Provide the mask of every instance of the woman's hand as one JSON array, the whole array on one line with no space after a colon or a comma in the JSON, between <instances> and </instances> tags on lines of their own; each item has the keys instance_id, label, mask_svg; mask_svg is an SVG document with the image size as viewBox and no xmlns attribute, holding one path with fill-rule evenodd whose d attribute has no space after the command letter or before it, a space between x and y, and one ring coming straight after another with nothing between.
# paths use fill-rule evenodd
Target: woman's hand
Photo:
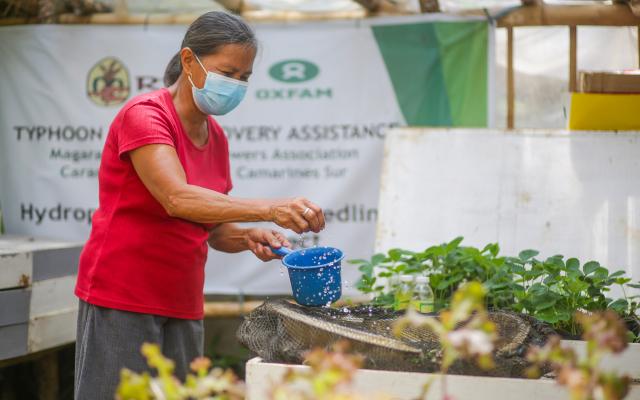
<instances>
[{"instance_id":1,"label":"woman's hand","mask_svg":"<svg viewBox=\"0 0 640 400\"><path fill-rule=\"evenodd\" d=\"M279 259L280 257L276 255L270 250L269 245L275 248L286 247L291 247L291 245L284 235L277 231L257 228L253 228L251 229L247 229L245 238L248 248L261 260L266 262L275 259Z\"/></svg>"},{"instance_id":2,"label":"woman's hand","mask_svg":"<svg viewBox=\"0 0 640 400\"><path fill-rule=\"evenodd\" d=\"M324 229L325 225L325 221L323 212L321 208L305 198L299 197L298 198L279 200L274 201L269 210L272 221L283 228L292 230L299 234L310 231L317 233Z\"/></svg>"}]
</instances>

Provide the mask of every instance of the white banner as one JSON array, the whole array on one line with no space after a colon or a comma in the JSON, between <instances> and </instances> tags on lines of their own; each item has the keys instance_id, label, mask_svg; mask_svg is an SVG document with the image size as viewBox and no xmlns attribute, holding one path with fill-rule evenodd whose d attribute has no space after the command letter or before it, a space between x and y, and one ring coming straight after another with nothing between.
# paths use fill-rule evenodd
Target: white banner
<instances>
[{"instance_id":1,"label":"white banner","mask_svg":"<svg viewBox=\"0 0 640 400\"><path fill-rule=\"evenodd\" d=\"M234 185L233 196L252 198L306 196L325 209L327 228L319 234L289 235L298 246L327 245L342 248L348 258L368 257L373 250L383 138L388 128L406 123L371 27L357 21L319 24L256 26L260 47L246 99L233 113L218 119L228 135ZM0 29L0 72L4 83L0 98L0 199L7 232L85 241L90 231L90 218L97 205L99 160L110 122L124 102L137 94L162 87L163 70L180 45L186 26L20 26ZM205 289L209 293L277 294L290 292L289 282L276 261L264 265L251 254L224 254L210 251ZM354 268L345 267L344 273L345 292L353 292L350 286L358 275Z\"/></svg>"}]
</instances>

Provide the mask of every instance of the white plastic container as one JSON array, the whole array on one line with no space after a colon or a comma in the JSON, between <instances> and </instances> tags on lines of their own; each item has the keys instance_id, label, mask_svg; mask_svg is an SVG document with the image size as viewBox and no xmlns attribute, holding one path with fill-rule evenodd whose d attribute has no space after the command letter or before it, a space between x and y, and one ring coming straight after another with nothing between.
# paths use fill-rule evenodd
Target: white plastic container
<instances>
[{"instance_id":1,"label":"white plastic container","mask_svg":"<svg viewBox=\"0 0 640 400\"><path fill-rule=\"evenodd\" d=\"M556 384L554 380L544 379L533 380L527 379L475 377L471 376L449 375L446 380L450 395L457 400L569 400L569 393L565 388ZM425 383L432 381L428 399L439 399L441 395L441 380L438 374L368 370L363 369L356 372L352 387L355 393L365 398L375 398L383 395L395 400L414 400L419 396ZM247 362L246 374L247 394L247 400L265 400L270 399L270 391L277 384L288 369L305 370L307 366L270 363L265 363L259 358L255 358ZM640 386L634 385L625 400L640 400Z\"/></svg>"}]
</instances>

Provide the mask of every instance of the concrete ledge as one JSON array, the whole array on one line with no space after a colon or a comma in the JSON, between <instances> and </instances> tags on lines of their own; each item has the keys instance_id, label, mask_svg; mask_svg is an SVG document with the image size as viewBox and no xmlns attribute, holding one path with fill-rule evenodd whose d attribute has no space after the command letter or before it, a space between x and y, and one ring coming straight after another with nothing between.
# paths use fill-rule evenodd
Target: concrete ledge
<instances>
[{"instance_id":1,"label":"concrete ledge","mask_svg":"<svg viewBox=\"0 0 640 400\"><path fill-rule=\"evenodd\" d=\"M44 350L66 344L74 342L76 338L76 332L78 309L72 309L57 311L48 315L32 318L29 323L28 342L28 352L31 353Z\"/></svg>"}]
</instances>

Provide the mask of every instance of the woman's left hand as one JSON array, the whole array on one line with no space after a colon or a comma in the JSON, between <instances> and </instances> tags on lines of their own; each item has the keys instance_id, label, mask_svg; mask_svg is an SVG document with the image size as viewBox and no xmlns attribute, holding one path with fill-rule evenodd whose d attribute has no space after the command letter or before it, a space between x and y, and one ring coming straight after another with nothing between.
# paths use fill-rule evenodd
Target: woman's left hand
<instances>
[{"instance_id":1,"label":"woman's left hand","mask_svg":"<svg viewBox=\"0 0 640 400\"><path fill-rule=\"evenodd\" d=\"M286 247L291 247L290 243L282 233L274 230L255 228L247 229L246 236L247 244L250 250L261 260L266 262L275 259L279 259L280 257L276 255L270 250L270 246L275 248Z\"/></svg>"}]
</instances>

